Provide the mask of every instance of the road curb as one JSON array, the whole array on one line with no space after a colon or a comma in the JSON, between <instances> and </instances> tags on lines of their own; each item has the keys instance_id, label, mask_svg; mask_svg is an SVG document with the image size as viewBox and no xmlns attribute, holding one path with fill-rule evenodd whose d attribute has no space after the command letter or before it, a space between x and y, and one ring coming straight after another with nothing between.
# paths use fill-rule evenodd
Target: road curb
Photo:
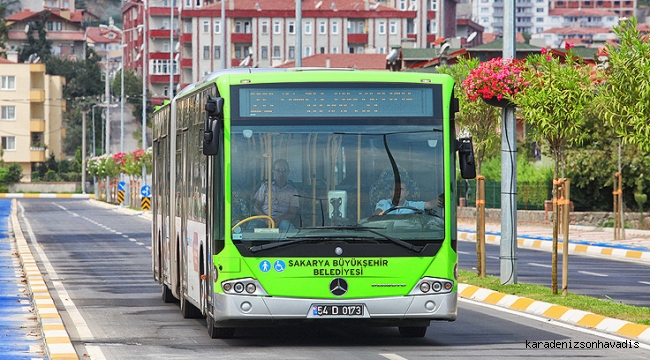
<instances>
[{"instance_id":1,"label":"road curb","mask_svg":"<svg viewBox=\"0 0 650 360\"><path fill-rule=\"evenodd\" d=\"M618 319L610 318L580 310L571 309L567 307L548 303L514 295L510 295L487 289L471 285L463 284L458 284L458 295L463 298L540 316L551 319L578 326L597 330L629 338L650 344L650 326L637 324Z\"/></svg>"},{"instance_id":2,"label":"road curb","mask_svg":"<svg viewBox=\"0 0 650 360\"><path fill-rule=\"evenodd\" d=\"M22 267L26 277L27 286L37 318L41 325L42 338L44 343L44 347L47 359L58 360L77 359L79 358L72 343L54 302L22 231L18 219L15 199L12 203L11 219L14 233L14 238Z\"/></svg>"},{"instance_id":3,"label":"road curb","mask_svg":"<svg viewBox=\"0 0 650 360\"><path fill-rule=\"evenodd\" d=\"M62 198L85 199L89 199L94 198L94 194L67 194L45 193L0 193L0 198Z\"/></svg>"},{"instance_id":4,"label":"road curb","mask_svg":"<svg viewBox=\"0 0 650 360\"><path fill-rule=\"evenodd\" d=\"M570 239L569 244L569 254L601 255L616 258L630 260L638 260L650 263L650 251L644 251L634 248L630 249L615 245L611 246L579 244L572 243ZM517 244L521 247L552 251L552 240L541 237L517 237ZM463 240L476 242L477 238L476 232L462 230L458 230L458 234L459 240ZM500 244L501 235L487 234L485 238L486 243ZM561 251L563 247L562 239L558 239L558 251Z\"/></svg>"}]
</instances>

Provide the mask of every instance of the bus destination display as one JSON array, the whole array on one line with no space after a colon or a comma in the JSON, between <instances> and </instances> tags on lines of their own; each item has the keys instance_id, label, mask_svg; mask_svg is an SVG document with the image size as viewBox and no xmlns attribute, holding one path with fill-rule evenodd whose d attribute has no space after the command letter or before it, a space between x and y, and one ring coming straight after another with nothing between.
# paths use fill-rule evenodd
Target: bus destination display
<instances>
[{"instance_id":1,"label":"bus destination display","mask_svg":"<svg viewBox=\"0 0 650 360\"><path fill-rule=\"evenodd\" d=\"M244 87L239 89L239 117L244 118L289 118L322 117L334 118L349 117L429 117L433 116L433 87L369 88L346 88L343 84L340 88L250 88Z\"/></svg>"}]
</instances>

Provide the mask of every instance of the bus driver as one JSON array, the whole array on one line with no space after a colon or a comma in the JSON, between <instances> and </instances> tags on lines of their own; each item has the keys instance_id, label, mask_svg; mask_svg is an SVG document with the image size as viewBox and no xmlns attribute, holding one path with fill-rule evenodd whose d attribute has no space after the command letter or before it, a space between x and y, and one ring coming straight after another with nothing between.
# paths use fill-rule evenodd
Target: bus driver
<instances>
[{"instance_id":1,"label":"bus driver","mask_svg":"<svg viewBox=\"0 0 650 360\"><path fill-rule=\"evenodd\" d=\"M411 201L406 199L409 194L408 186L403 182L400 186L400 198L397 206L414 208L422 211L432 209L436 206L440 207L444 207L444 197L442 193L438 198L427 201ZM392 203L392 198L394 195L394 185L390 192L391 198L380 200L376 205L374 215L384 215L386 211L394 207ZM407 208L399 208L392 211L388 214L407 214L414 213L414 210Z\"/></svg>"},{"instance_id":2,"label":"bus driver","mask_svg":"<svg viewBox=\"0 0 650 360\"><path fill-rule=\"evenodd\" d=\"M271 192L272 198L272 214L270 214L274 221L277 228L282 231L295 228L291 222L295 217L299 208L299 201L297 189L288 179L290 170L288 162L283 159L276 159L273 164L273 179ZM255 195L254 213L257 215L268 215L268 182L264 182ZM264 220L253 220L248 228L263 227L265 222Z\"/></svg>"}]
</instances>

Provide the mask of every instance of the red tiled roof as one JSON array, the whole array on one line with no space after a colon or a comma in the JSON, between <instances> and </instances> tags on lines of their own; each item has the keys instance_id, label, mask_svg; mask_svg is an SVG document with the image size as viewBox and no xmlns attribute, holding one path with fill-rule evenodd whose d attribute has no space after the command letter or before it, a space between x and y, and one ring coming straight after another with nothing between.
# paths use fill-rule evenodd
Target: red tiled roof
<instances>
[{"instance_id":1,"label":"red tiled roof","mask_svg":"<svg viewBox=\"0 0 650 360\"><path fill-rule=\"evenodd\" d=\"M610 33L612 29L606 28L602 28L592 27L586 28L554 28L543 31L541 34L557 34L562 35L595 34Z\"/></svg>"},{"instance_id":2,"label":"red tiled roof","mask_svg":"<svg viewBox=\"0 0 650 360\"><path fill-rule=\"evenodd\" d=\"M549 9L549 16L570 16L574 17L585 16L612 16L616 17L618 16L614 11L601 9Z\"/></svg>"},{"instance_id":3,"label":"red tiled roof","mask_svg":"<svg viewBox=\"0 0 650 360\"><path fill-rule=\"evenodd\" d=\"M21 21L35 17L43 11L36 12L32 11L28 9L24 9L23 11L16 13L10 15L5 18L6 21ZM48 11L54 15L68 21L75 23L82 23L83 11L85 10L78 10L74 12L70 12L70 19L61 16L61 10L57 9L51 9L47 10L42 10L44 11Z\"/></svg>"},{"instance_id":4,"label":"red tiled roof","mask_svg":"<svg viewBox=\"0 0 650 360\"><path fill-rule=\"evenodd\" d=\"M327 62L329 59L329 68L352 68L362 70L386 70L386 54L316 54L302 59L302 67L327 67ZM279 68L290 68L295 67L295 62L293 61L277 66Z\"/></svg>"},{"instance_id":5,"label":"red tiled roof","mask_svg":"<svg viewBox=\"0 0 650 360\"><path fill-rule=\"evenodd\" d=\"M333 1L323 0L302 0L302 6L303 11L314 10L331 10L331 4L334 3L336 10L343 11L364 11L364 0L337 0ZM295 0L238 0L234 2L235 4L235 10L256 10L256 4L258 4L260 10L295 10ZM383 10L394 11L397 9L371 1L370 4L372 7L377 6L376 10L379 11ZM208 9L221 8L221 2L217 2L209 6L203 8ZM229 9L229 2L226 2L226 9ZM319 7L315 6L320 3Z\"/></svg>"},{"instance_id":6,"label":"red tiled roof","mask_svg":"<svg viewBox=\"0 0 650 360\"><path fill-rule=\"evenodd\" d=\"M498 38L502 38L503 34L501 33L483 33L482 35L483 43L485 44L490 43L492 42ZM525 40L522 33L518 33L517 32L515 41L518 42L525 42Z\"/></svg>"},{"instance_id":7,"label":"red tiled roof","mask_svg":"<svg viewBox=\"0 0 650 360\"><path fill-rule=\"evenodd\" d=\"M86 27L86 33L87 39L93 42L98 43L120 43L120 35L119 31L112 30L104 27ZM109 33L114 33L115 37L111 39L108 36Z\"/></svg>"},{"instance_id":8,"label":"red tiled roof","mask_svg":"<svg viewBox=\"0 0 650 360\"><path fill-rule=\"evenodd\" d=\"M7 59L3 58L0 57L0 64L16 64L16 62L11 61Z\"/></svg>"}]
</instances>

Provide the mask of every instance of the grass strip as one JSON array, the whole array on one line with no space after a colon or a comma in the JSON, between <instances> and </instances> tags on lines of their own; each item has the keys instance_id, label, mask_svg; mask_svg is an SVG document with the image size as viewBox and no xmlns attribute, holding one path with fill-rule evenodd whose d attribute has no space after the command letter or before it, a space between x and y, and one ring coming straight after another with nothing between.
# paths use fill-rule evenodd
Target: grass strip
<instances>
[{"instance_id":1,"label":"grass strip","mask_svg":"<svg viewBox=\"0 0 650 360\"><path fill-rule=\"evenodd\" d=\"M588 296L576 294L569 292L565 298L561 294L553 295L551 289L542 285L526 284L521 283L517 284L513 284L501 285L499 277L487 276L484 278L479 278L475 272L464 270L459 270L459 282L480 287L507 294L515 295L579 310L591 312L602 316L624 320L638 324L646 325L650 326L650 308L646 307L640 307L619 303L610 298L606 299L600 299Z\"/></svg>"}]
</instances>

